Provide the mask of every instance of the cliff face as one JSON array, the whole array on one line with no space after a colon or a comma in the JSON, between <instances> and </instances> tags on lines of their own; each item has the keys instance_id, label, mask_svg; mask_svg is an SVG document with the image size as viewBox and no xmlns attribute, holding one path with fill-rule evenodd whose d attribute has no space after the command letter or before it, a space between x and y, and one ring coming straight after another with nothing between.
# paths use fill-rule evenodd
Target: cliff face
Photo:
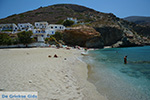
<instances>
[{"instance_id":1,"label":"cliff face","mask_svg":"<svg viewBox=\"0 0 150 100\"><path fill-rule=\"evenodd\" d=\"M148 26L134 25L132 26L131 26L134 31L138 33L138 34L146 37L150 37L150 27Z\"/></svg>"},{"instance_id":2,"label":"cliff face","mask_svg":"<svg viewBox=\"0 0 150 100\"><path fill-rule=\"evenodd\" d=\"M120 47L125 47L136 46L149 45L150 43L150 41L149 34L144 35L144 33L141 34L137 34L137 30L136 32L135 29L130 29L130 26L129 28L125 27L113 27L106 26L102 27L97 27L95 28L101 35L105 46Z\"/></svg>"},{"instance_id":3,"label":"cliff face","mask_svg":"<svg viewBox=\"0 0 150 100\"><path fill-rule=\"evenodd\" d=\"M120 19L112 15L109 15L111 16L107 18L109 19L105 19L105 22L108 22L108 24L103 24L96 22L93 23L94 27L96 30L97 31L101 34L102 38L104 41L104 45L108 46L117 47L125 47L136 46L149 45L150 43L150 27L148 26L146 26L138 25L134 23L128 22L122 19Z\"/></svg>"},{"instance_id":4,"label":"cliff face","mask_svg":"<svg viewBox=\"0 0 150 100\"><path fill-rule=\"evenodd\" d=\"M97 32L98 31L100 33L101 33L104 43L105 46L109 46L114 44L118 41L120 41L123 37L123 31L120 29L118 29L114 27L105 26L103 27L99 27L95 28Z\"/></svg>"},{"instance_id":5,"label":"cliff face","mask_svg":"<svg viewBox=\"0 0 150 100\"><path fill-rule=\"evenodd\" d=\"M65 30L63 33L63 41L67 44L73 46L78 45L83 47L94 48L102 48L104 46L103 41L101 36L94 28L90 27L82 26L83 27L78 27L75 29L69 30Z\"/></svg>"},{"instance_id":6,"label":"cliff face","mask_svg":"<svg viewBox=\"0 0 150 100\"><path fill-rule=\"evenodd\" d=\"M126 27L116 26L103 26L92 28L94 27L81 26L79 27L75 27L75 28L70 30L66 30L63 32L64 42L68 45L74 46L77 45L84 47L93 48L103 48L104 46L121 47L127 47L136 46L149 45L150 43L150 38L147 36L146 38L144 35L140 35L135 31L131 28L129 27L131 26Z\"/></svg>"}]
</instances>

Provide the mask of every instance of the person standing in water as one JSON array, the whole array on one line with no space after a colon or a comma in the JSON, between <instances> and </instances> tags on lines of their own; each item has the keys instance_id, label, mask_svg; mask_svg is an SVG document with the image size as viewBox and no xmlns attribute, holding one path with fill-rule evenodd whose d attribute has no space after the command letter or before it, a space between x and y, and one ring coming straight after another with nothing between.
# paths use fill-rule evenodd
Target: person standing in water
<instances>
[{"instance_id":1,"label":"person standing in water","mask_svg":"<svg viewBox=\"0 0 150 100\"><path fill-rule=\"evenodd\" d=\"M124 59L124 64L127 64L127 56L125 56Z\"/></svg>"}]
</instances>

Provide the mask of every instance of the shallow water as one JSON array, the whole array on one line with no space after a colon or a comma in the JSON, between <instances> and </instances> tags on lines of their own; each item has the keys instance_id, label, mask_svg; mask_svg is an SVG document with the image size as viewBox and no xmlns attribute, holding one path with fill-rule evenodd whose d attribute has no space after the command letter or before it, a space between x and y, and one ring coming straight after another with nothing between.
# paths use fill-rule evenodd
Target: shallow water
<instances>
[{"instance_id":1,"label":"shallow water","mask_svg":"<svg viewBox=\"0 0 150 100\"><path fill-rule=\"evenodd\" d=\"M98 91L103 95L105 96L110 100L150 100L150 46L145 46L147 47L142 47L122 48L110 48L92 51L88 52L90 56L86 57L84 57L84 61L85 61L92 66L92 72L94 73L90 73L89 80L90 81L96 86ZM127 59L128 63L126 64L124 64L124 56L128 55Z\"/></svg>"}]
</instances>

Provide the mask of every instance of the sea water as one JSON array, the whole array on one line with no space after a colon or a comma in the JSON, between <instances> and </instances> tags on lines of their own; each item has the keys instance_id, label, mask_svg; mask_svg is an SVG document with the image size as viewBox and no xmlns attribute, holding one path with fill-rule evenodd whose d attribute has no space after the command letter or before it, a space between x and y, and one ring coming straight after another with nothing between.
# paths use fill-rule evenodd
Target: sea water
<instances>
[{"instance_id":1,"label":"sea water","mask_svg":"<svg viewBox=\"0 0 150 100\"><path fill-rule=\"evenodd\" d=\"M84 61L91 65L91 69L90 74L88 80L94 84L99 92L110 100L150 100L150 46L146 46L144 47L140 47L120 48L110 48L98 50L89 51L89 56L84 56ZM124 64L124 56L127 56L127 64Z\"/></svg>"}]
</instances>

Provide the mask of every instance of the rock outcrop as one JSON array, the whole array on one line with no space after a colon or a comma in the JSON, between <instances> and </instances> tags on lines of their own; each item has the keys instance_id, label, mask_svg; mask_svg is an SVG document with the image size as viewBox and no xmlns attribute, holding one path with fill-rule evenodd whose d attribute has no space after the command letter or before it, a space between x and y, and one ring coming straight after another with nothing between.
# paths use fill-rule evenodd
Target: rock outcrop
<instances>
[{"instance_id":1,"label":"rock outcrop","mask_svg":"<svg viewBox=\"0 0 150 100\"><path fill-rule=\"evenodd\" d=\"M150 27L146 26L143 26L128 22L124 20L120 20L119 18L119 20L114 18L114 20L113 18L114 24L112 25L98 25L95 27L96 31L97 31L101 34L103 41L104 39L104 44L105 46L120 47L127 47L138 46L149 45L150 43Z\"/></svg>"},{"instance_id":2,"label":"rock outcrop","mask_svg":"<svg viewBox=\"0 0 150 100\"><path fill-rule=\"evenodd\" d=\"M101 35L104 41L104 45L107 46L113 45L114 44L118 41L120 41L123 37L123 31L120 29L118 29L114 27L105 26L103 27L99 27L95 28L97 32L98 31L100 34L101 32Z\"/></svg>"},{"instance_id":3,"label":"rock outcrop","mask_svg":"<svg viewBox=\"0 0 150 100\"><path fill-rule=\"evenodd\" d=\"M81 27L77 27L73 29L69 30L65 30L63 33L63 40L67 45L74 46L78 45L83 47L94 48L103 48L104 45L103 42L102 38L99 32L97 32L94 28L85 26L79 26Z\"/></svg>"},{"instance_id":4,"label":"rock outcrop","mask_svg":"<svg viewBox=\"0 0 150 100\"><path fill-rule=\"evenodd\" d=\"M63 33L63 41L68 45L74 46L77 45L84 47L93 48L103 48L104 46L121 47L130 47L137 46L150 45L150 39L147 34L147 36L139 34L129 26L117 25L111 26L101 26L93 28L94 27L90 27L83 25L85 26L75 27L70 30L65 30Z\"/></svg>"},{"instance_id":5,"label":"rock outcrop","mask_svg":"<svg viewBox=\"0 0 150 100\"><path fill-rule=\"evenodd\" d=\"M85 47L92 48L103 48L104 46L103 40L102 37L92 37L94 38L89 38L91 39L87 40L85 45L87 46Z\"/></svg>"}]
</instances>

